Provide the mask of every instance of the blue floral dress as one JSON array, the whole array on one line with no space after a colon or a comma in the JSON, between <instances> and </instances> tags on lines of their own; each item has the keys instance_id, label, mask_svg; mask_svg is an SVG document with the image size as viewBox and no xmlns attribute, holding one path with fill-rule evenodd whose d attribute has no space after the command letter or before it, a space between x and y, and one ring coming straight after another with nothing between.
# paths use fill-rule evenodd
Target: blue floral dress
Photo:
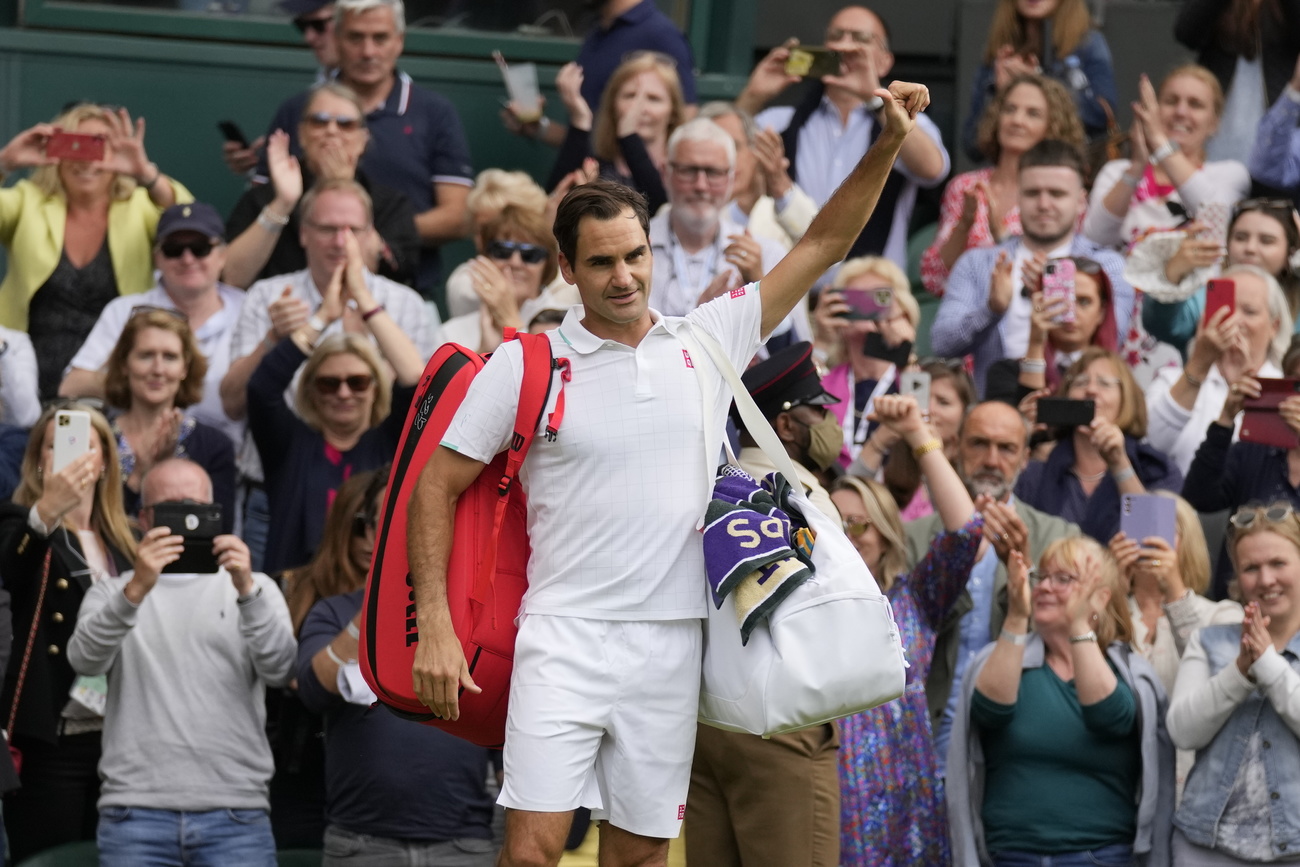
<instances>
[{"instance_id":1,"label":"blue floral dress","mask_svg":"<svg viewBox=\"0 0 1300 867\"><path fill-rule=\"evenodd\" d=\"M909 573L898 576L888 593L909 664L905 691L899 699L840 721L841 863L845 867L946 867L950 862L945 802L939 777L924 686L931 667L937 630L963 591L982 539L982 519L977 515L959 531L942 533L934 539L924 559Z\"/></svg>"}]
</instances>

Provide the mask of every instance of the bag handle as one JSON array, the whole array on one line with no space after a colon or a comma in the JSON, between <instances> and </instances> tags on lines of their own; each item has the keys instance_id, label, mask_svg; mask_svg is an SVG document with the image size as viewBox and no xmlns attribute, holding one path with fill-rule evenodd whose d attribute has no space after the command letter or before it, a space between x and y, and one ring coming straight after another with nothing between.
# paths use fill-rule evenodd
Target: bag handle
<instances>
[{"instance_id":1,"label":"bag handle","mask_svg":"<svg viewBox=\"0 0 1300 867\"><path fill-rule=\"evenodd\" d=\"M49 577L52 549L47 547L43 563L42 574L35 610L17 677L11 708L5 732L6 739L11 743L21 695L39 625Z\"/></svg>"},{"instance_id":2,"label":"bag handle","mask_svg":"<svg viewBox=\"0 0 1300 867\"><path fill-rule=\"evenodd\" d=\"M684 323L690 337L702 347L731 389L737 409L745 425L745 429L789 484L794 491L804 491L795 466L775 432L754 401L721 345L707 332Z\"/></svg>"}]
</instances>

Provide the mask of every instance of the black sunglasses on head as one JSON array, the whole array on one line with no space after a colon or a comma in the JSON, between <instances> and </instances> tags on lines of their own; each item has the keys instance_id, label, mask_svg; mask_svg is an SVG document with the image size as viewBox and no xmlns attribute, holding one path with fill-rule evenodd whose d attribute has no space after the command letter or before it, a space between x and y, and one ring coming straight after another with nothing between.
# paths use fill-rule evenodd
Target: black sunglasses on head
<instances>
[{"instance_id":1,"label":"black sunglasses on head","mask_svg":"<svg viewBox=\"0 0 1300 867\"><path fill-rule=\"evenodd\" d=\"M525 264L538 264L546 260L548 252L545 247L530 243L507 241L492 241L487 246L486 253L490 258L501 261L508 261L517 251Z\"/></svg>"},{"instance_id":2,"label":"black sunglasses on head","mask_svg":"<svg viewBox=\"0 0 1300 867\"><path fill-rule=\"evenodd\" d=\"M297 18L292 21L293 25L305 36L309 31L318 35L324 34L330 23L332 16L312 19L302 18Z\"/></svg>"},{"instance_id":3,"label":"black sunglasses on head","mask_svg":"<svg viewBox=\"0 0 1300 867\"><path fill-rule=\"evenodd\" d=\"M198 237L187 241L169 238L159 245L159 249L163 256L170 259L180 258L188 250L196 258L202 259L209 255L216 245L210 238Z\"/></svg>"}]
</instances>

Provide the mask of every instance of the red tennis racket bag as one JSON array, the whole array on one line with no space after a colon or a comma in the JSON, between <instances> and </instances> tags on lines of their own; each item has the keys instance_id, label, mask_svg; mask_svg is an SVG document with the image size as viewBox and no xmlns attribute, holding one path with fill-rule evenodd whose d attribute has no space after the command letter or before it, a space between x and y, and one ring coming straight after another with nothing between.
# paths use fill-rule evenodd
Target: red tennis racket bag
<instances>
[{"instance_id":1,"label":"red tennis racket bag","mask_svg":"<svg viewBox=\"0 0 1300 867\"><path fill-rule=\"evenodd\" d=\"M482 693L459 692L460 717L455 722L438 718L414 695L412 669L419 638L407 550L407 505L425 465L440 443L474 376L484 367L486 357L454 344L443 345L428 363L410 409L379 518L378 533L363 606L359 660L362 674L380 702L399 716L434 726L478 745L500 748L504 741L507 702L516 630L515 621L526 586L526 569L530 548L526 533L525 493L514 483L547 406L555 368L567 375L567 360L554 361L547 336L506 332L506 340L519 339L524 350L523 379L511 446L493 460L457 501L454 535L448 566L447 593L453 627L461 642L471 674ZM562 390L546 430L552 439L563 412Z\"/></svg>"}]
</instances>

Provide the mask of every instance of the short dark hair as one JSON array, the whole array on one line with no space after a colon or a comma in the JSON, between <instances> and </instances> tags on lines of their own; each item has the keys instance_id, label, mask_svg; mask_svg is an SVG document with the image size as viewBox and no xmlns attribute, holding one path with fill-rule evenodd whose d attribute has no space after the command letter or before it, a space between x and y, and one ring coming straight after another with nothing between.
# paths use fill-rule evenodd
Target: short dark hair
<instances>
[{"instance_id":1,"label":"short dark hair","mask_svg":"<svg viewBox=\"0 0 1300 867\"><path fill-rule=\"evenodd\" d=\"M1030 168L1045 167L1063 167L1072 169L1079 174L1081 181L1087 177L1084 158L1079 148L1071 143L1055 139L1044 139L1025 152L1020 158L1018 168L1020 172Z\"/></svg>"},{"instance_id":2,"label":"short dark hair","mask_svg":"<svg viewBox=\"0 0 1300 867\"><path fill-rule=\"evenodd\" d=\"M630 208L648 237L649 231L649 217L645 198L641 193L615 181L598 178L592 182L575 187L567 193L557 209L553 232L560 251L572 266L575 261L580 221L587 216L606 221L621 217Z\"/></svg>"}]
</instances>

